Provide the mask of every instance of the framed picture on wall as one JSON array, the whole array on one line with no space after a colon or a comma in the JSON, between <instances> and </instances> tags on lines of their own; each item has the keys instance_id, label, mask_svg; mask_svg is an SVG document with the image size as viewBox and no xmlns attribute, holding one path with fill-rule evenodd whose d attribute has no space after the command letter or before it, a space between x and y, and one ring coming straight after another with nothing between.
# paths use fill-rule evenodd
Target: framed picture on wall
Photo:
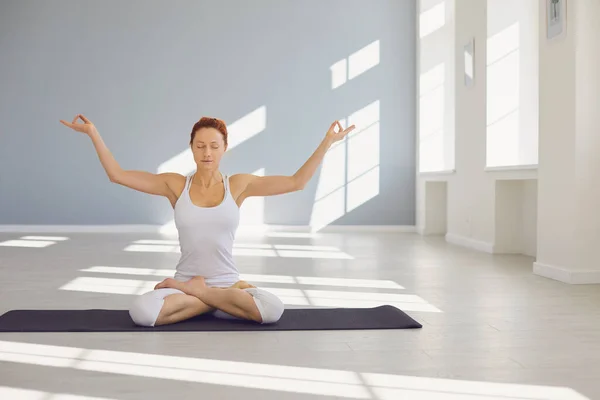
<instances>
[{"instance_id":1,"label":"framed picture on wall","mask_svg":"<svg viewBox=\"0 0 600 400\"><path fill-rule=\"evenodd\" d=\"M566 4L566 0L546 0L547 31L547 39L552 39L563 36L566 31L566 13L567 9Z\"/></svg>"}]
</instances>

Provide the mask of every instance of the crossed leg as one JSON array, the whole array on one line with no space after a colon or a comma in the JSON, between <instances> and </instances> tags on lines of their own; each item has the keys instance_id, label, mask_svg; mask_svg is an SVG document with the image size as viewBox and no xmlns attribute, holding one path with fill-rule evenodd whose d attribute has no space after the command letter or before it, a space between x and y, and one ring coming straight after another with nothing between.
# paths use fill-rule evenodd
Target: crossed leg
<instances>
[{"instance_id":1,"label":"crossed leg","mask_svg":"<svg viewBox=\"0 0 600 400\"><path fill-rule=\"evenodd\" d=\"M177 289L185 294L173 294L165 298L165 303L157 319L156 325L176 322L199 314L203 312L209 312L217 309L236 317L262 323L262 316L252 295L242 289L255 287L242 281L228 288L208 288L203 277L195 277L183 283L169 277L157 285L155 289L166 288ZM167 301L173 296L173 300Z\"/></svg>"},{"instance_id":2,"label":"crossed leg","mask_svg":"<svg viewBox=\"0 0 600 400\"><path fill-rule=\"evenodd\" d=\"M258 289L244 281L240 281L228 288L208 288L202 277L197 277L185 282L181 282L171 278L166 279L155 286L155 290L145 293L136 299L129 310L130 316L135 324L149 327L176 323L203 314L215 311L219 312L219 318L239 318L264 323L276 322L283 312L283 303L275 296L263 293L257 293ZM263 321L265 309L259 310L256 298L257 294L261 299L261 304L266 300L265 295L269 298L267 321Z\"/></svg>"},{"instance_id":3,"label":"crossed leg","mask_svg":"<svg viewBox=\"0 0 600 400\"><path fill-rule=\"evenodd\" d=\"M155 326L171 324L185 320L196 316L214 311L215 309L209 306L196 297L182 293L176 293L167 296L164 298L164 302L154 324Z\"/></svg>"}]
</instances>

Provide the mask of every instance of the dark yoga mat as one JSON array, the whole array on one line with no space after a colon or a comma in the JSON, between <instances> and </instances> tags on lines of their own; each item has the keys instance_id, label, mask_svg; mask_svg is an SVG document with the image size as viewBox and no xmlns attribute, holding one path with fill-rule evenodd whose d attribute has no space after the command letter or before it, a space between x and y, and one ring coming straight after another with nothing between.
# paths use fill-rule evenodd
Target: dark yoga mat
<instances>
[{"instance_id":1,"label":"dark yoga mat","mask_svg":"<svg viewBox=\"0 0 600 400\"><path fill-rule=\"evenodd\" d=\"M81 310L12 310L0 316L0 332L106 332L129 331L262 331L285 330L340 330L363 329L405 329L422 328L422 325L394 306L385 305L379 307L369 308L305 309L287 309L276 324L260 324L249 321L217 319L211 315L203 315L174 324L155 327L137 327L132 321L127 310L105 310L101 309Z\"/></svg>"}]
</instances>

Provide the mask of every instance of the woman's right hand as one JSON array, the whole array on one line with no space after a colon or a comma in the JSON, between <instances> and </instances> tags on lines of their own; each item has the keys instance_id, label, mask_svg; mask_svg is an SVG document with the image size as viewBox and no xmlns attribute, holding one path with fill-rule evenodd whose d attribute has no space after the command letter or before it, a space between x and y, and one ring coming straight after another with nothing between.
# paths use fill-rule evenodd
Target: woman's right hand
<instances>
[{"instance_id":1,"label":"woman's right hand","mask_svg":"<svg viewBox=\"0 0 600 400\"><path fill-rule=\"evenodd\" d=\"M81 114L77 114L71 123L63 120L59 120L62 124L76 131L89 135L97 130L94 125L91 121ZM77 123L77 119L81 119L84 123Z\"/></svg>"}]
</instances>

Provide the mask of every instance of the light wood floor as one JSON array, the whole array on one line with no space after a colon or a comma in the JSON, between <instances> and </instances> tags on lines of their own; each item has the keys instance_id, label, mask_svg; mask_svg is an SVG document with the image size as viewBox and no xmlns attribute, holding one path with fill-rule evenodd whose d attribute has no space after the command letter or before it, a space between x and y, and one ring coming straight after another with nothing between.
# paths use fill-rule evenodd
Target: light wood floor
<instances>
[{"instance_id":1,"label":"light wood floor","mask_svg":"<svg viewBox=\"0 0 600 400\"><path fill-rule=\"evenodd\" d=\"M600 399L600 291L597 285L572 286L532 275L532 258L520 256L493 256L446 244L442 238L423 238L414 234L321 234L315 237L238 236L235 254L241 273L253 283L278 293L290 307L397 305L425 326L421 330L275 332L31 333L0 333L0 399L80 400L85 399L323 399L336 398L453 400L458 399ZM46 234L33 236L0 233L0 313L13 309L42 308L127 308L136 294L146 291L173 271L178 258L177 247L162 236L149 234Z\"/></svg>"}]
</instances>

